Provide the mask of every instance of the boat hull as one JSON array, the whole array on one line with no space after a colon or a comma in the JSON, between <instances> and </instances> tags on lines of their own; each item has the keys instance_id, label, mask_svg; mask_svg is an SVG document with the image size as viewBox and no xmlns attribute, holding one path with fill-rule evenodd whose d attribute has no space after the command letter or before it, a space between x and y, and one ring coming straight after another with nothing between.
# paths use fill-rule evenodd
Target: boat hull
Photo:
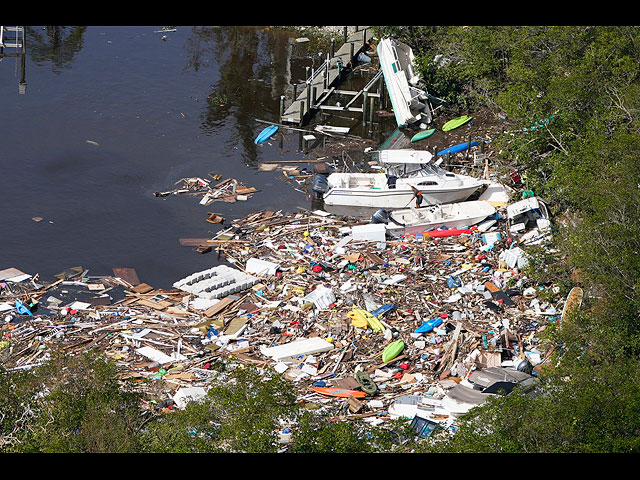
<instances>
[{"instance_id":1,"label":"boat hull","mask_svg":"<svg viewBox=\"0 0 640 480\"><path fill-rule=\"evenodd\" d=\"M415 81L415 74L413 68L413 56L411 50L403 44L389 39L384 39L379 42L377 49L381 67L398 126L403 127L416 122L421 119L423 115L427 115L425 105L419 99L424 96L424 92L411 84Z\"/></svg>"},{"instance_id":2,"label":"boat hull","mask_svg":"<svg viewBox=\"0 0 640 480\"><path fill-rule=\"evenodd\" d=\"M444 227L451 229L462 229L472 226L481 222L491 215L495 214L496 210L494 206L484 201L471 201L445 205L439 205L431 208L411 209L398 210L391 213L392 218L405 226L398 225L392 222L388 222L387 229L395 233L406 235L410 235Z\"/></svg>"},{"instance_id":3,"label":"boat hull","mask_svg":"<svg viewBox=\"0 0 640 480\"><path fill-rule=\"evenodd\" d=\"M403 209L416 206L416 199L412 189L372 189L368 190L362 189L332 188L324 194L323 198L325 205L336 205L392 209ZM468 198L479 188L481 184L473 184L468 186L431 192L422 190L423 200L421 206L448 203L462 202Z\"/></svg>"}]
</instances>

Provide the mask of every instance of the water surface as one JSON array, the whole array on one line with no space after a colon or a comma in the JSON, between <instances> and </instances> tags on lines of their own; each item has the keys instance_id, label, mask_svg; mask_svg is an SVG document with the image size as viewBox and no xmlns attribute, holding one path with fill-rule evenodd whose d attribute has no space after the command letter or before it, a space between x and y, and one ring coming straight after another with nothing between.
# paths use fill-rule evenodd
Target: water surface
<instances>
[{"instance_id":1,"label":"water surface","mask_svg":"<svg viewBox=\"0 0 640 480\"><path fill-rule=\"evenodd\" d=\"M159 288L170 288L173 282L189 274L216 265L216 254L199 255L178 242L181 237L209 237L221 228L204 220L213 211L230 220L261 209L295 210L297 206L311 207L307 197L279 178L282 173L258 171L259 162L310 158L299 150L299 134L283 135L281 144L254 146L253 139L265 125L257 120L278 122L281 95L291 95L292 83L304 80L305 68L321 62L295 42L293 33L258 27L178 27L172 32L159 32L162 27L89 27L26 27L26 54L23 68L18 58L6 56L0 62L0 187L3 199L0 235L0 269L15 267L46 280L69 267L84 266L91 275L110 275L114 266L135 268L141 281ZM217 174L260 189L248 202L199 204L200 197L185 196L155 197L154 192L172 189L183 177L210 177ZM20 94L19 82L24 78L27 90Z\"/></svg>"}]
</instances>

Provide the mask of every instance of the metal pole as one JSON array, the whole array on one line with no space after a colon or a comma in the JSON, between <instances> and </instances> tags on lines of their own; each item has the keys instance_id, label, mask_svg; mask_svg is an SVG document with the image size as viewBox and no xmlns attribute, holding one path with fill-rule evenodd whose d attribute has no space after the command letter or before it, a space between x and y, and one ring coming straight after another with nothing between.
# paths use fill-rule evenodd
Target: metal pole
<instances>
[{"instance_id":1,"label":"metal pole","mask_svg":"<svg viewBox=\"0 0 640 480\"><path fill-rule=\"evenodd\" d=\"M373 97L370 98L369 117L369 123L372 124L373 122L374 104L375 98Z\"/></svg>"},{"instance_id":2,"label":"metal pole","mask_svg":"<svg viewBox=\"0 0 640 480\"><path fill-rule=\"evenodd\" d=\"M362 124L365 125L366 123L367 108L368 100L368 92L364 90L363 95L362 114Z\"/></svg>"}]
</instances>

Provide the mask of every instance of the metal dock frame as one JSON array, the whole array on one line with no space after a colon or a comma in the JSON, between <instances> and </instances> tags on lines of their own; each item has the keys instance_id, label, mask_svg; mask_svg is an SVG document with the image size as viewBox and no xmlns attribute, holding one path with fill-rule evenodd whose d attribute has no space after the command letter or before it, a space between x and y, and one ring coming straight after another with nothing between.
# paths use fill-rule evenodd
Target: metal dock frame
<instances>
[{"instance_id":1,"label":"metal dock frame","mask_svg":"<svg viewBox=\"0 0 640 480\"><path fill-rule=\"evenodd\" d=\"M347 107L323 105L333 92L338 93L337 86L343 79L346 65L355 65L355 60L359 54L367 48L368 31L369 27L357 27L356 31L349 36L345 33L345 42L334 54L330 52L323 64L310 74L304 84L303 89L298 95L294 87L294 99L287 109L284 108L285 97L281 96L281 123L291 123L303 126L317 110L334 110L362 112L364 122L366 114L367 92L349 92L357 96L345 106ZM352 102L363 93L365 95L363 107L351 107ZM379 94L368 94L372 97Z\"/></svg>"},{"instance_id":2,"label":"metal dock frame","mask_svg":"<svg viewBox=\"0 0 640 480\"><path fill-rule=\"evenodd\" d=\"M20 65L19 93L23 95L26 91L26 55L25 28L24 26L0 26L0 61L5 57L15 57L19 59ZM15 53L8 53L4 50L10 48L15 48ZM8 36L7 33L13 34Z\"/></svg>"}]
</instances>

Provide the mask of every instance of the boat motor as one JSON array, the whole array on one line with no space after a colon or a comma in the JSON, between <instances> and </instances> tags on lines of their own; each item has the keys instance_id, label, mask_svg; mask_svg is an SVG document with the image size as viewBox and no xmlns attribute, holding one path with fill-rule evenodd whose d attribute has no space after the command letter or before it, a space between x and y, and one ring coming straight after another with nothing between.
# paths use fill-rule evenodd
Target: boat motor
<instances>
[{"instance_id":1,"label":"boat motor","mask_svg":"<svg viewBox=\"0 0 640 480\"><path fill-rule=\"evenodd\" d=\"M390 216L388 211L384 209L380 209L375 212L374 213L371 218L371 223L374 224L388 224L390 219Z\"/></svg>"},{"instance_id":2,"label":"boat motor","mask_svg":"<svg viewBox=\"0 0 640 480\"><path fill-rule=\"evenodd\" d=\"M327 177L321 174L315 174L312 185L312 189L316 195L317 199L322 199L324 194L328 191L329 186Z\"/></svg>"},{"instance_id":3,"label":"boat motor","mask_svg":"<svg viewBox=\"0 0 640 480\"><path fill-rule=\"evenodd\" d=\"M399 226L405 226L403 224L394 219L388 211L384 209L379 209L372 215L371 220L371 224L378 224L382 223L386 225L391 221L393 223Z\"/></svg>"}]
</instances>

